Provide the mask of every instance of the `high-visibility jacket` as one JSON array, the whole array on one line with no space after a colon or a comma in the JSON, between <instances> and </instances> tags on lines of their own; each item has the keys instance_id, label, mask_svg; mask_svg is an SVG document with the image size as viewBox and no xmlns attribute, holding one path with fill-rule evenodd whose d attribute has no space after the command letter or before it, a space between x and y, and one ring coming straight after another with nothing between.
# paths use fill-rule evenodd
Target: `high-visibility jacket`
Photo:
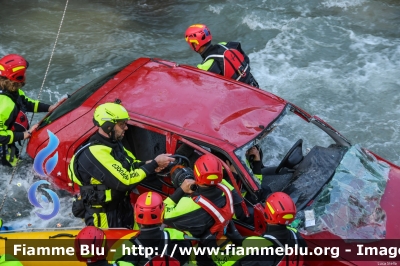
<instances>
[{"instance_id":1,"label":"high-visibility jacket","mask_svg":"<svg viewBox=\"0 0 400 266\"><path fill-rule=\"evenodd\" d=\"M144 255L135 255L126 250L122 253L117 248L117 253L118 253L125 254L116 260L117 262L122 261L128 261L134 265L143 265L153 259L158 255L162 254L168 256L170 265L179 265L185 265L188 261L193 259L190 254L185 254L181 253L180 249L188 249L192 247L192 242L193 238L185 233L172 228L166 228L162 229L159 227L151 227L149 228L141 228L138 234L129 240L124 242L124 246L129 248L130 250L134 249L134 246L138 247L141 246L156 252L158 254L149 254L150 256L146 258ZM153 265L169 265L166 263L163 264L159 263ZM118 254L114 255L117 256L121 256ZM152 265L150 263L145 265Z\"/></svg>"},{"instance_id":2,"label":"high-visibility jacket","mask_svg":"<svg viewBox=\"0 0 400 266\"><path fill-rule=\"evenodd\" d=\"M174 194L164 200L165 207L164 223L179 230L190 232L194 237L200 237L216 224L213 216L208 213L203 207L190 197L186 197L180 187L174 192ZM216 208L223 208L226 204L230 205L225 194L225 192L215 186L211 186L206 188L199 187L193 196L195 197L199 195L203 198L206 198L213 203ZM229 184L223 179L222 184L229 186ZM178 197L174 197L180 193L181 193Z\"/></svg>"},{"instance_id":3,"label":"high-visibility jacket","mask_svg":"<svg viewBox=\"0 0 400 266\"><path fill-rule=\"evenodd\" d=\"M212 259L216 266L237 266L235 265L257 266L263 265L264 266L275 266L276 264L274 255L262 251L262 249L269 248L273 248L277 246L271 241L262 237L255 236L251 236L244 239L241 246L231 245L222 247L219 253L212 255Z\"/></svg>"},{"instance_id":4,"label":"high-visibility jacket","mask_svg":"<svg viewBox=\"0 0 400 266\"><path fill-rule=\"evenodd\" d=\"M129 198L129 194L132 189L149 174L154 173L158 165L154 160L147 164L136 159L132 153L123 147L121 142L115 142L97 133L89 139L89 144L81 148L71 159L68 169L68 176L72 181L80 186L81 197L86 212L84 216L86 224L104 228L113 227L132 227L133 223L133 212ZM120 215L125 219L117 216Z\"/></svg>"},{"instance_id":5,"label":"high-visibility jacket","mask_svg":"<svg viewBox=\"0 0 400 266\"><path fill-rule=\"evenodd\" d=\"M8 254L3 254L5 255L0 255L0 262L1 266L23 266L23 264L14 257L12 255Z\"/></svg>"},{"instance_id":6,"label":"high-visibility jacket","mask_svg":"<svg viewBox=\"0 0 400 266\"><path fill-rule=\"evenodd\" d=\"M24 92L19 88L18 92L12 93L5 91L0 91L0 144L10 144L20 140L24 140L24 136L23 132L13 132L11 129L18 116L20 111L25 112L47 112L50 106L37 100L33 100L26 96Z\"/></svg>"}]
</instances>

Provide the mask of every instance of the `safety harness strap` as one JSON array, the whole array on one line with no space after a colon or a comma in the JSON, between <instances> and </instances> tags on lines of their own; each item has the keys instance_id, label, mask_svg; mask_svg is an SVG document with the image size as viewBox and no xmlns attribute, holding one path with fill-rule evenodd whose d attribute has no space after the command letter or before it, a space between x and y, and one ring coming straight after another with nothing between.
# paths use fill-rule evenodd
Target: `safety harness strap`
<instances>
[{"instance_id":1,"label":"safety harness strap","mask_svg":"<svg viewBox=\"0 0 400 266\"><path fill-rule=\"evenodd\" d=\"M226 226L232 218L234 213L233 202L232 195L229 189L225 186L219 183L217 187L223 191L226 199L226 204L223 208L218 207L208 199L200 195L192 198L194 202L200 205L208 214L212 216L215 221L214 225L211 227L210 232L213 233L217 232L219 237L225 232L223 232Z\"/></svg>"}]
</instances>

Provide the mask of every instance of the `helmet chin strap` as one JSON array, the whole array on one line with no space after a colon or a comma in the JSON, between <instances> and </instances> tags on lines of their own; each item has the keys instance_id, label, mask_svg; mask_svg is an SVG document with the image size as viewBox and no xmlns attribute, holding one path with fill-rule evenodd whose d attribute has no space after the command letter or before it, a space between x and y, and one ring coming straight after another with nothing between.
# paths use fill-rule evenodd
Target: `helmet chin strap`
<instances>
[{"instance_id":1,"label":"helmet chin strap","mask_svg":"<svg viewBox=\"0 0 400 266\"><path fill-rule=\"evenodd\" d=\"M109 136L112 141L113 142L117 142L117 140L115 136L115 132L114 127L108 134Z\"/></svg>"},{"instance_id":2,"label":"helmet chin strap","mask_svg":"<svg viewBox=\"0 0 400 266\"><path fill-rule=\"evenodd\" d=\"M114 128L116 124L112 123L114 122L106 121L101 127L104 132L108 135L112 142L117 142L117 140L115 136L115 132Z\"/></svg>"}]
</instances>

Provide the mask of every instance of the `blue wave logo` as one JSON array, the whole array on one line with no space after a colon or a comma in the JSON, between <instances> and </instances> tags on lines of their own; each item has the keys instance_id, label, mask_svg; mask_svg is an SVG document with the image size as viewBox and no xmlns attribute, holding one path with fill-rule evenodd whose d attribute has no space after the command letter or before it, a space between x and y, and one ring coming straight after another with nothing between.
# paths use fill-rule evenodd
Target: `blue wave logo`
<instances>
[{"instance_id":1,"label":"blue wave logo","mask_svg":"<svg viewBox=\"0 0 400 266\"><path fill-rule=\"evenodd\" d=\"M50 196L51 200L53 203L53 209L51 213L49 214L44 214L36 212L35 212L38 217L44 220L48 220L52 218L57 215L60 209L60 202L58 197L56 193L53 191L49 189L43 188L48 194ZM28 198L31 204L38 208L43 209L43 208L36 198L36 192L39 186L43 184L51 185L50 184L50 183L45 180L40 180L32 184L32 185L29 189L28 194ZM49 203L48 199L45 195L41 195L41 200L45 202L45 203Z\"/></svg>"},{"instance_id":2,"label":"blue wave logo","mask_svg":"<svg viewBox=\"0 0 400 266\"><path fill-rule=\"evenodd\" d=\"M58 152L56 152L53 156L48 159L47 158L58 148L59 144L59 140L51 131L47 130L48 135L49 137L49 141L48 145L39 152L36 156L34 160L34 164L33 165L35 172L41 176L48 176L54 169L58 161Z\"/></svg>"}]
</instances>

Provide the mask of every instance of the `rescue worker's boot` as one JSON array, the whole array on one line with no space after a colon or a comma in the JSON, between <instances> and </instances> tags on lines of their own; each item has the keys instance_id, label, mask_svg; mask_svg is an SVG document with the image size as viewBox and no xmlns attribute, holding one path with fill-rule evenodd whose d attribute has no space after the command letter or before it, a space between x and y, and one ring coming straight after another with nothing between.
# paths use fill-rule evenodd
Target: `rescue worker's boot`
<instances>
[{"instance_id":1,"label":"rescue worker's boot","mask_svg":"<svg viewBox=\"0 0 400 266\"><path fill-rule=\"evenodd\" d=\"M19 150L15 145L11 144L9 145L2 145L2 156L1 160L2 164L3 165L11 167L15 167L17 163L19 154Z\"/></svg>"}]
</instances>

